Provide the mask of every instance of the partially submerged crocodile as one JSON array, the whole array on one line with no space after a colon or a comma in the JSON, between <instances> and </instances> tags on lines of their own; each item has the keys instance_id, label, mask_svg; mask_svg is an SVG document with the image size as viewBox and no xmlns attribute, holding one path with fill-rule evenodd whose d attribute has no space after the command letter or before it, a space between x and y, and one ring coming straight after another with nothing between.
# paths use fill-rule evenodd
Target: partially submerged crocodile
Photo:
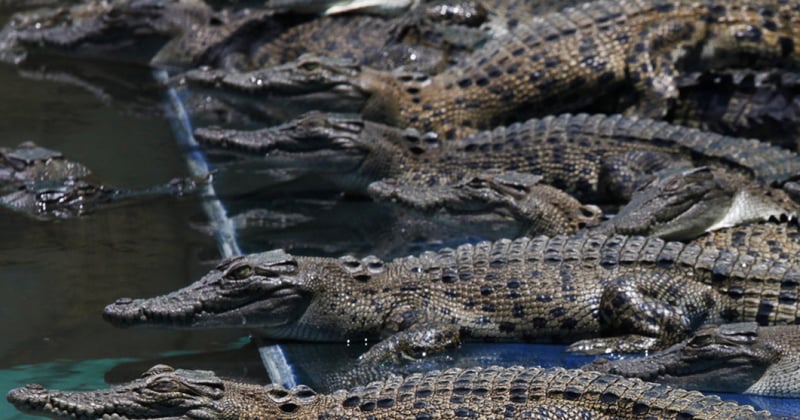
<instances>
[{"instance_id":1,"label":"partially submerged crocodile","mask_svg":"<svg viewBox=\"0 0 800 420\"><path fill-rule=\"evenodd\" d=\"M60 418L89 417L155 419L194 418L198 419L293 418L297 419L458 418L543 418L598 419L690 418L699 419L734 418L761 419L774 418L766 411L756 411L751 407L723 401L717 397L609 374L576 370L513 367L507 368L495 367L444 370L393 378L359 387L321 395L305 385L287 389L279 385L259 386L221 379L210 371L176 369L165 365L156 365L130 383L99 391L50 391L39 385L31 385L8 392L8 400L23 412Z\"/></svg>"},{"instance_id":2,"label":"partially submerged crocodile","mask_svg":"<svg viewBox=\"0 0 800 420\"><path fill-rule=\"evenodd\" d=\"M119 189L110 187L84 179L68 178L57 180L27 182L19 186L14 190L0 196L0 206L18 212L42 219L57 218L67 218L79 216L95 211L101 208L141 201L150 198L169 195L178 196L194 193L202 185L208 181L206 176L196 178L175 178L164 184L140 189Z\"/></svg>"},{"instance_id":3,"label":"partially submerged crocodile","mask_svg":"<svg viewBox=\"0 0 800 420\"><path fill-rule=\"evenodd\" d=\"M689 338L666 349L649 355L643 358L614 360L600 359L582 367L586 369L617 374L689 389L720 392L741 393L783 397L800 397L800 387L800 326L796 325L764 327L753 323L740 323L717 326L713 325L703 326Z\"/></svg>"},{"instance_id":4,"label":"partially submerged crocodile","mask_svg":"<svg viewBox=\"0 0 800 420\"><path fill-rule=\"evenodd\" d=\"M88 168L79 163L65 159L60 152L40 147L30 142L26 142L13 149L0 147L0 206L39 218L64 218L78 216L95 210L100 207L165 195L180 195L194 193L199 186L208 181L208 177L184 178L175 178L165 184L141 189L117 189L104 185L94 178Z\"/></svg>"},{"instance_id":5,"label":"partially submerged crocodile","mask_svg":"<svg viewBox=\"0 0 800 420\"><path fill-rule=\"evenodd\" d=\"M105 308L104 318L117 326L212 327L254 327L270 337L318 341L335 341L386 338L367 352L363 360L378 360L404 352L405 344L421 336L428 342L411 345L415 352L434 351L458 342L461 338L569 342L584 339L570 347L581 352L632 351L665 347L683 339L702 323L756 321L763 325L798 322L797 292L800 282L794 263L753 257L742 253L641 237L583 235L528 238L477 243L384 262L372 255L360 260L350 256L338 258L297 257L278 250L227 259L197 282L173 293L148 299L122 298Z\"/></svg>"},{"instance_id":6,"label":"partially submerged crocodile","mask_svg":"<svg viewBox=\"0 0 800 420\"><path fill-rule=\"evenodd\" d=\"M341 66L334 63L309 67L302 63L266 74L241 74L213 80L214 85L251 92L289 86L308 91L312 89L359 91L368 101L362 111L366 118L402 127L410 126L425 131L433 131L447 139L533 116L579 107L627 86L641 92L653 115L662 115L666 110L666 101L677 96L676 75L685 70L724 68L733 66L797 68L800 62L800 7L797 3L765 0L721 2L711 0L668 2L653 0L643 2L599 0L555 13L527 18L509 19L501 31L465 60L464 65L448 69L434 76L404 71L385 72L354 64Z\"/></svg>"}]
</instances>

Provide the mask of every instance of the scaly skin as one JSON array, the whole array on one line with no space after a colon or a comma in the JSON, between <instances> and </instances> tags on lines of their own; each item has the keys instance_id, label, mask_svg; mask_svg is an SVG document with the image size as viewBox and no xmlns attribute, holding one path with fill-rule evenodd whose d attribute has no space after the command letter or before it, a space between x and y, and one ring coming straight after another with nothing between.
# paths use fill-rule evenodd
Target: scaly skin
<instances>
[{"instance_id":1,"label":"scaly skin","mask_svg":"<svg viewBox=\"0 0 800 420\"><path fill-rule=\"evenodd\" d=\"M401 66L420 71L433 71L445 67L451 53L463 54L487 36L476 27L487 19L486 10L476 2L455 2L460 8L452 15L434 15L437 5L451 5L449 1L436 2L414 9L406 15L389 19L362 15L328 16L314 19L310 16L278 14L270 10L252 9L239 10L229 7L216 11L200 0L123 0L111 2L94 0L70 7L65 6L16 14L0 35L0 51L12 52L10 61L27 53L76 54L97 56L107 60L127 57L130 44L137 44L138 60L158 66L185 67L209 66L242 71L274 66L296 59L304 53L331 54L379 69L389 70ZM456 38L465 34L474 41L462 43Z\"/></svg>"},{"instance_id":2,"label":"scaly skin","mask_svg":"<svg viewBox=\"0 0 800 420\"><path fill-rule=\"evenodd\" d=\"M276 157L291 156L302 164L301 156L320 152L333 153L337 150L364 153L365 157L357 172L367 180L381 180L370 184L369 191L372 195L420 205L454 195L452 188L468 180L498 172L510 171L540 175L543 183L563 190L583 202L622 204L628 201L642 174L666 169L706 165L746 174L761 185L779 184L800 172L800 158L795 153L757 141L723 136L642 118L582 114L553 116L501 127L459 140L443 141L433 133L420 134L416 129L398 129L355 118L346 118L317 113L308 113L302 117L278 127L250 132L214 129L200 129L195 132L198 140L210 146L224 147Z\"/></svg>"},{"instance_id":3,"label":"scaly skin","mask_svg":"<svg viewBox=\"0 0 800 420\"><path fill-rule=\"evenodd\" d=\"M290 389L277 385L259 386L224 380L209 371L176 370L166 365L157 365L132 382L103 391L72 392L47 390L37 384L13 390L6 396L17 408L28 413L63 418L85 415L104 418L171 419L185 418L194 419L381 419L414 418L419 419L472 417L486 419L516 418L591 419L618 419L675 418L712 419L727 418L766 419L773 417L766 411L757 412L751 407L723 401L716 397L608 374L575 370L513 367L503 368L494 366L485 368L453 369L393 378L348 390L339 390L329 394L320 394L303 385Z\"/></svg>"},{"instance_id":4,"label":"scaly skin","mask_svg":"<svg viewBox=\"0 0 800 420\"><path fill-rule=\"evenodd\" d=\"M387 338L363 356L363 360L380 360L396 350L403 339L420 331L437 331L444 339L429 344L434 350L460 339L476 339L574 342L572 350L594 353L612 350L627 351L664 347L684 339L698 324L755 320L763 325L793 323L799 320L796 296L800 270L795 263L756 258L747 254L641 237L583 235L528 238L477 243L384 262L373 256L359 260L351 256L338 258L295 257L280 250L227 259L196 283L167 295L146 299L123 298L105 308L104 318L119 326L208 327L239 327L245 325L262 330L268 337L317 341L336 341Z\"/></svg>"},{"instance_id":5,"label":"scaly skin","mask_svg":"<svg viewBox=\"0 0 800 420\"><path fill-rule=\"evenodd\" d=\"M772 71L762 72L731 70L690 76L684 78L679 82L681 94L675 104L671 106L667 117L670 122L725 134L756 138L794 150L798 150L800 134L800 72Z\"/></svg>"},{"instance_id":6,"label":"scaly skin","mask_svg":"<svg viewBox=\"0 0 800 420\"><path fill-rule=\"evenodd\" d=\"M800 62L800 6L796 3L765 0L725 2L719 1L599 0L555 13L527 18L508 19L504 28L494 28L495 36L458 66L433 76L407 72L383 72L368 68L346 66L339 72L334 64L324 69L331 76L369 99L362 112L366 118L401 127L413 127L425 131L433 131L447 139L533 116L585 106L599 97L631 86L643 95L653 114L660 116L666 111L666 100L678 96L675 76L686 69L707 69L743 66L750 68L773 67L796 68ZM222 85L251 91L289 83L309 88L330 89L330 83L321 83L319 70L301 65L257 77L261 83L257 86L247 74L238 75Z\"/></svg>"},{"instance_id":7,"label":"scaly skin","mask_svg":"<svg viewBox=\"0 0 800 420\"><path fill-rule=\"evenodd\" d=\"M729 228L710 232L694 240L703 247L715 247L723 249L735 249L741 252L747 252L755 256L782 260L795 259L800 255L800 228L794 223L789 224L781 223L761 223Z\"/></svg>"},{"instance_id":8,"label":"scaly skin","mask_svg":"<svg viewBox=\"0 0 800 420\"><path fill-rule=\"evenodd\" d=\"M616 233L631 235L652 235L671 240L691 240L706 232L762 221L795 221L800 211L797 205L784 191L758 185L740 174L728 173L706 167L667 171L656 174L655 179L634 192L630 201L613 218L600 224L597 229L605 234Z\"/></svg>"},{"instance_id":9,"label":"scaly skin","mask_svg":"<svg viewBox=\"0 0 800 420\"><path fill-rule=\"evenodd\" d=\"M741 393L770 396L796 398L800 396L800 383L797 379L800 360L800 325L764 327L751 323L716 325L703 326L691 337L665 350L651 354L644 358L615 360L599 359L583 367L585 369L617 374L689 389L720 392Z\"/></svg>"},{"instance_id":10,"label":"scaly skin","mask_svg":"<svg viewBox=\"0 0 800 420\"><path fill-rule=\"evenodd\" d=\"M194 27L199 34L200 28L209 24L212 19L220 20L209 7L200 1L192 0L130 0L110 2L95 0L82 3L42 9L14 14L0 34L0 51L17 58L31 52L43 52L51 54L94 56L144 61L150 58L154 47L158 48L170 38ZM135 48L130 47L135 40Z\"/></svg>"}]
</instances>

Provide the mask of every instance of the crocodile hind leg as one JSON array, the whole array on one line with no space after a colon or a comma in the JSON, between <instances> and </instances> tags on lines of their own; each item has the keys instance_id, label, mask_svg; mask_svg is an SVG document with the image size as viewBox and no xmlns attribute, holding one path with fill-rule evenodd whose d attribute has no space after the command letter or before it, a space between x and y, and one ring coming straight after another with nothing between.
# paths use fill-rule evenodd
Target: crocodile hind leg
<instances>
[{"instance_id":1,"label":"crocodile hind leg","mask_svg":"<svg viewBox=\"0 0 800 420\"><path fill-rule=\"evenodd\" d=\"M605 337L578 341L568 347L566 351L590 354L642 352L666 347L687 337L696 326L708 317L710 309L714 302L713 291L709 286L678 281L682 277L671 271L664 271L657 269L647 272L642 272L635 274L626 274L606 282L600 299L599 314L601 332Z\"/></svg>"}]
</instances>

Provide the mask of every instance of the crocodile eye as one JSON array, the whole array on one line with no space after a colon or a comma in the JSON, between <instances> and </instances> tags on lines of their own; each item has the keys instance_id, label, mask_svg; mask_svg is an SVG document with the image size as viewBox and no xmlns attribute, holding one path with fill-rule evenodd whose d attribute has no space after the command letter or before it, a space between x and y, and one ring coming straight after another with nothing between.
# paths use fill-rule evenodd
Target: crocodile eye
<instances>
[{"instance_id":1,"label":"crocodile eye","mask_svg":"<svg viewBox=\"0 0 800 420\"><path fill-rule=\"evenodd\" d=\"M673 192L679 190L683 185L683 180L679 177L677 177L670 180L669 180L663 184L663 189L664 191Z\"/></svg>"},{"instance_id":2,"label":"crocodile eye","mask_svg":"<svg viewBox=\"0 0 800 420\"><path fill-rule=\"evenodd\" d=\"M688 344L692 347L705 347L714 343L715 342L714 337L706 334L698 334L691 338Z\"/></svg>"},{"instance_id":3,"label":"crocodile eye","mask_svg":"<svg viewBox=\"0 0 800 420\"><path fill-rule=\"evenodd\" d=\"M153 391L167 393L172 392L176 392L180 389L180 385L175 381L171 379L167 378L160 378L149 385L149 388L153 390Z\"/></svg>"},{"instance_id":4,"label":"crocodile eye","mask_svg":"<svg viewBox=\"0 0 800 420\"><path fill-rule=\"evenodd\" d=\"M310 62L305 62L303 63L299 66L301 70L308 71L315 71L319 69L321 65L317 62L309 61Z\"/></svg>"},{"instance_id":5,"label":"crocodile eye","mask_svg":"<svg viewBox=\"0 0 800 420\"><path fill-rule=\"evenodd\" d=\"M248 265L244 265L239 267L238 267L227 272L224 277L228 278L238 280L246 279L250 277L254 274L254 268Z\"/></svg>"}]
</instances>

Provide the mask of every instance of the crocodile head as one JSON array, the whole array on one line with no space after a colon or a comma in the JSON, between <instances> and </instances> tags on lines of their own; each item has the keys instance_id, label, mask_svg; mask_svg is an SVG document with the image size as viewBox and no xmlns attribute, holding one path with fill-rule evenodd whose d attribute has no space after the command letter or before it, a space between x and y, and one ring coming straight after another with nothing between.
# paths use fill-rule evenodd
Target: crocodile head
<instances>
[{"instance_id":1,"label":"crocodile head","mask_svg":"<svg viewBox=\"0 0 800 420\"><path fill-rule=\"evenodd\" d=\"M344 116L338 116L316 111L312 111L279 126L255 131L246 131L215 128L199 128L195 130L195 136L200 143L208 146L239 150L251 153L292 152L304 152L337 149L351 149L360 145L365 146L371 139L362 139L365 126L365 122L359 118L351 118Z\"/></svg>"},{"instance_id":2,"label":"crocodile head","mask_svg":"<svg viewBox=\"0 0 800 420\"><path fill-rule=\"evenodd\" d=\"M60 152L38 146L31 142L24 142L14 149L0 148L0 184L11 184L15 185L21 182L31 182L69 178L81 178L91 174L90 170L81 164L67 160Z\"/></svg>"},{"instance_id":3,"label":"crocodile head","mask_svg":"<svg viewBox=\"0 0 800 420\"><path fill-rule=\"evenodd\" d=\"M165 419L213 419L274 418L295 411L316 400L316 393L309 388L301 386L288 390L276 385L259 386L223 380L210 371L177 369L164 365L156 365L135 380L106 390L73 392L48 390L39 385L30 385L10 391L6 397L17 409L30 414L47 416L52 418Z\"/></svg>"},{"instance_id":4,"label":"crocodile head","mask_svg":"<svg viewBox=\"0 0 800 420\"><path fill-rule=\"evenodd\" d=\"M616 217L607 222L616 233L631 235L653 235L672 240L691 240L705 232L746 223L758 221L795 219L797 215L796 204L782 191L756 185L744 176L707 167L701 167L655 175L654 180L637 190L628 204L620 210Z\"/></svg>"},{"instance_id":5,"label":"crocodile head","mask_svg":"<svg viewBox=\"0 0 800 420\"><path fill-rule=\"evenodd\" d=\"M121 298L104 309L104 319L118 326L147 325L177 327L228 327L245 326L269 329L294 325L305 312L310 303L318 273L312 270L319 265L310 262L310 258L297 258L280 249L266 252L234 257L224 260L200 280L184 288L166 295L144 299Z\"/></svg>"},{"instance_id":6,"label":"crocodile head","mask_svg":"<svg viewBox=\"0 0 800 420\"><path fill-rule=\"evenodd\" d=\"M101 185L92 183L80 179L69 178L62 180L49 180L29 182L21 186L15 191L0 197L0 205L10 209L39 217L67 218L80 215L88 211L91 205L111 198L114 194L113 190L108 189Z\"/></svg>"},{"instance_id":7,"label":"crocodile head","mask_svg":"<svg viewBox=\"0 0 800 420\"><path fill-rule=\"evenodd\" d=\"M221 88L232 92L261 93L295 95L319 92L330 92L333 96L356 97L364 96L358 86L358 76L362 68L353 60L333 58L307 53L290 62L266 69L249 72L230 72L223 70L203 68L189 71L178 80L182 83L187 83L191 86Z\"/></svg>"},{"instance_id":8,"label":"crocodile head","mask_svg":"<svg viewBox=\"0 0 800 420\"><path fill-rule=\"evenodd\" d=\"M800 386L795 379L798 371L797 341L800 336L800 328L794 325L788 326L760 327L754 322L703 326L691 337L667 349L639 359L626 359L611 361L599 359L583 367L584 369L595 370L667 384L684 388L721 392L746 393L787 397L797 397L800 393Z\"/></svg>"},{"instance_id":9,"label":"crocodile head","mask_svg":"<svg viewBox=\"0 0 800 420\"><path fill-rule=\"evenodd\" d=\"M212 10L201 2L186 0L124 0L112 2L93 0L78 5L57 7L19 13L13 16L4 30L0 44L5 49L20 49L30 52L53 52L66 55L99 56L121 55L126 57L130 54L138 55L149 46L145 44L150 38L159 40L154 45L157 49L170 37L188 28L209 21Z\"/></svg>"}]
</instances>

